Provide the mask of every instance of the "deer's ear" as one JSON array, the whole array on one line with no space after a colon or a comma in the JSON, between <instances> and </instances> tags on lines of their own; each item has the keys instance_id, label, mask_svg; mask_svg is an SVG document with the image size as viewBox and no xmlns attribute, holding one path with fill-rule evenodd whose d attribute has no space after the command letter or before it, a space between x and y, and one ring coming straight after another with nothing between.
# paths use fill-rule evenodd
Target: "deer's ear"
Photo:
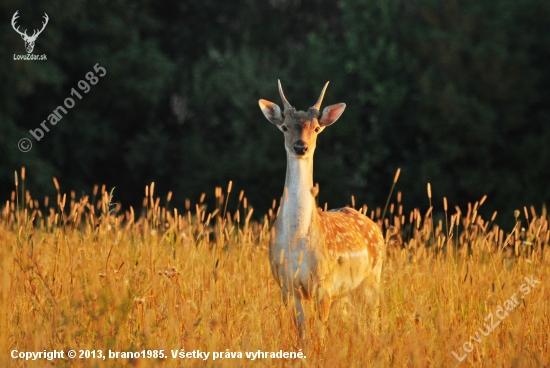
<instances>
[{"instance_id":1,"label":"deer's ear","mask_svg":"<svg viewBox=\"0 0 550 368\"><path fill-rule=\"evenodd\" d=\"M325 107L321 116L319 120L319 124L324 127L329 126L338 120L338 119L342 114L346 106L343 102L338 104L332 105Z\"/></svg>"},{"instance_id":2,"label":"deer's ear","mask_svg":"<svg viewBox=\"0 0 550 368\"><path fill-rule=\"evenodd\" d=\"M261 99L259 101L259 105L265 117L272 123L276 125L281 125L283 122L283 117L280 109L278 105L269 101Z\"/></svg>"}]
</instances>

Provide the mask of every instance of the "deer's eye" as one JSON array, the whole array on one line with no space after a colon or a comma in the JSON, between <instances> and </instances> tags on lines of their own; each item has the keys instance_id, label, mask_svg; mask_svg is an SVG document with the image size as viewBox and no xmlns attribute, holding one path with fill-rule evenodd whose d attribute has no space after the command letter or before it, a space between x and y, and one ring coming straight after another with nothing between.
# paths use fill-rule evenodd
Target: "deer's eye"
<instances>
[{"instance_id":1,"label":"deer's eye","mask_svg":"<svg viewBox=\"0 0 550 368\"><path fill-rule=\"evenodd\" d=\"M317 133L320 131L320 127L316 127L315 130L316 134Z\"/></svg>"},{"instance_id":2,"label":"deer's eye","mask_svg":"<svg viewBox=\"0 0 550 368\"><path fill-rule=\"evenodd\" d=\"M284 126L281 126L281 130L284 132L286 132L288 130L286 126L282 125Z\"/></svg>"}]
</instances>

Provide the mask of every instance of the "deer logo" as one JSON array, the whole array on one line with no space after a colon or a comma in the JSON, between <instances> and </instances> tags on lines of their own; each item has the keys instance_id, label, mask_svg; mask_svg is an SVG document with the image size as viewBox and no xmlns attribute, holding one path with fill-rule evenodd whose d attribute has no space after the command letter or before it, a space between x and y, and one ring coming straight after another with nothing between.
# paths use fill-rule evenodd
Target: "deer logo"
<instances>
[{"instance_id":1,"label":"deer logo","mask_svg":"<svg viewBox=\"0 0 550 368\"><path fill-rule=\"evenodd\" d=\"M32 53L34 48L36 39L42 32L45 28L48 22L49 18L47 14L44 15L45 21L41 24L43 24L42 29L38 31L34 30L33 34L30 36L26 34L27 30L24 32L19 31L19 25L16 29L16 20L19 16L17 10L12 18L11 24L13 28L16 32L20 34L25 43L25 47L28 54Z\"/></svg>"}]
</instances>

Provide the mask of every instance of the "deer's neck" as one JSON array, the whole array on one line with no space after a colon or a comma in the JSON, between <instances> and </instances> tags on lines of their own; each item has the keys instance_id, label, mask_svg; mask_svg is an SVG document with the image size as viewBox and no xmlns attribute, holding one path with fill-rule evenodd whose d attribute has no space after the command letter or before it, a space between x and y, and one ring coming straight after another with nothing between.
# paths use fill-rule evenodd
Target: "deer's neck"
<instances>
[{"instance_id":1,"label":"deer's neck","mask_svg":"<svg viewBox=\"0 0 550 368\"><path fill-rule=\"evenodd\" d=\"M287 154L287 166L285 186L280 214L279 226L281 226L285 234L295 241L300 238L307 236L310 231L310 227L314 220L314 216L316 215L315 200L311 190L313 186L313 156L303 159L299 159Z\"/></svg>"}]
</instances>

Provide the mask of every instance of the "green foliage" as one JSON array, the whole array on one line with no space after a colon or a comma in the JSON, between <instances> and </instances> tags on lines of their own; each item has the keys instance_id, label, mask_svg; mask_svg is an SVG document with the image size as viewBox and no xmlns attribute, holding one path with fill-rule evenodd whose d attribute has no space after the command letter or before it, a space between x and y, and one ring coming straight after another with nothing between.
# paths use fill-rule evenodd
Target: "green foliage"
<instances>
[{"instance_id":1,"label":"green foliage","mask_svg":"<svg viewBox=\"0 0 550 368\"><path fill-rule=\"evenodd\" d=\"M248 0L163 3L124 0L92 2L53 0L47 4L1 3L0 66L0 192L7 193L13 189L13 171L26 165L30 182L43 190L40 196L52 190L51 177L57 175L65 190L88 191L95 182L120 187L118 200L139 205L145 185L155 180L160 190L174 189L192 199L233 179L236 189L245 189L252 204L265 210L282 191L286 161L280 134L262 115L256 103L261 97L279 103L276 81L280 77L290 102L300 109L307 109L316 99L325 81L331 80L324 104L345 102L348 106L340 121L320 135L314 176L321 186L320 204L326 201L333 207L349 204L352 193L358 203L367 202L371 208L384 204L396 168L403 168L398 186L408 206L427 206L426 183L431 181L436 201L447 195L451 204L463 205L488 193L492 206L507 212L526 204L539 205L550 200L550 188L546 173L550 164L550 98L550 34L547 29L550 5L542 0L471 1L343 0L337 3L321 0L311 4L292 0L253 2ZM108 72L43 139L26 154L18 151L17 142L46 118L97 62ZM17 9L24 28L38 27L44 11L50 16L50 22L37 41L34 54L48 54L48 61L13 61L13 54L24 54L23 42L7 22ZM181 206L184 198L174 198L176 205Z\"/></svg>"}]
</instances>

